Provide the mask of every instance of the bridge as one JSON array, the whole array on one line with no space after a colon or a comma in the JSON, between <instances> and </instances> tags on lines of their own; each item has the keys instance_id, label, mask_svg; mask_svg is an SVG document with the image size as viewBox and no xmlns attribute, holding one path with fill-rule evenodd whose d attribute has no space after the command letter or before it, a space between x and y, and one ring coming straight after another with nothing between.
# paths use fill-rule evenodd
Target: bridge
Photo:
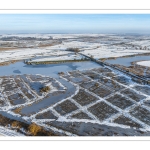
<instances>
[{"instance_id":1,"label":"bridge","mask_svg":"<svg viewBox=\"0 0 150 150\"><path fill-rule=\"evenodd\" d=\"M145 77L139 76L132 73L126 71L117 67L114 65L104 62L101 61L86 55L81 53L78 54L82 55L87 58L91 60L92 61L96 62L96 63L101 65L102 66L106 66L114 69L115 70L122 72L122 73L127 75L131 77L133 80L137 82L138 81L139 82L140 80L140 83L150 85L150 80L149 80Z\"/></svg>"}]
</instances>

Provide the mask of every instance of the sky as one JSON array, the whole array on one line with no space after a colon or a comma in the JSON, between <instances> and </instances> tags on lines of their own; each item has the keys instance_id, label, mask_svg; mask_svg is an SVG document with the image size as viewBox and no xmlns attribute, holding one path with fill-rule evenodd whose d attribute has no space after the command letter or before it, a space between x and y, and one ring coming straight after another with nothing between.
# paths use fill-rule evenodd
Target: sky
<instances>
[{"instance_id":1,"label":"sky","mask_svg":"<svg viewBox=\"0 0 150 150\"><path fill-rule=\"evenodd\" d=\"M0 14L0 34L4 34L23 33L78 33L131 33L145 33L150 34L150 14Z\"/></svg>"}]
</instances>

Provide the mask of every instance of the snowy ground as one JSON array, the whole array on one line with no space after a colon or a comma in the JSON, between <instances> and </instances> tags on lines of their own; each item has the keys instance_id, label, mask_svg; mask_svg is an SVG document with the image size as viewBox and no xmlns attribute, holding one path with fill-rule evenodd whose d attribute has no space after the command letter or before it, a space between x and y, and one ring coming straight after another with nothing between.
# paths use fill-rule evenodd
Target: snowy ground
<instances>
[{"instance_id":1,"label":"snowy ground","mask_svg":"<svg viewBox=\"0 0 150 150\"><path fill-rule=\"evenodd\" d=\"M16 117L20 117L28 121L29 120L48 129L70 136L83 135L95 135L99 132L94 127L91 132L91 126L87 128L85 132L82 128L82 124L92 124L92 127L96 125L100 127L102 125L106 127L117 127L120 129L120 133L125 132L126 129L130 129L133 131L138 131L135 129L140 129L140 131L146 133L150 131L150 109L149 107L150 95L149 91L150 87L138 84L132 81L131 78L109 69L103 67L95 69L78 71L68 72L60 77L59 81L57 81L63 90L63 93L53 92L55 91L54 87L51 94L47 102L47 95L39 96L38 87L40 83L49 83L45 85L52 85L49 81L50 78L48 77L38 75L34 76L33 75L6 77L1 78L1 93L2 101L7 102L8 106L4 105L1 110ZM14 105L14 96L18 93L22 94L27 101L22 104L18 103ZM28 94L31 94L32 94L34 98L27 98ZM25 86L29 93L27 94L24 90ZM78 124L79 128L78 127L77 131L74 124ZM19 112L15 111L16 108L21 108ZM52 97L57 97L53 102ZM9 86L10 82L13 88ZM19 84L19 87L16 87L16 84ZM64 90L69 93L64 93ZM137 136L137 133L132 134ZM57 99L60 94L59 100ZM142 116L146 113L146 116ZM69 85L71 87L67 87ZM64 99L64 95L66 95Z\"/></svg>"},{"instance_id":2,"label":"snowy ground","mask_svg":"<svg viewBox=\"0 0 150 150\"><path fill-rule=\"evenodd\" d=\"M93 56L96 60L97 59L103 58L116 57L116 58L119 57L131 55L141 54L145 53L149 53L150 51L148 50L133 50L135 49L131 50L118 50L114 49L102 48L97 48L99 49L91 50L85 50L82 52L81 53L89 56Z\"/></svg>"},{"instance_id":3,"label":"snowy ground","mask_svg":"<svg viewBox=\"0 0 150 150\"><path fill-rule=\"evenodd\" d=\"M9 49L11 49L10 45L14 45L16 43L22 43L22 47L24 46L25 48L18 48L13 50L5 51L0 51L0 62L8 61L11 60L15 60L26 59L37 56L54 56L67 55L63 58L59 57L59 59L68 59L68 58L67 54L71 52L65 51L68 48L79 48L83 54L90 56L92 55L93 57L97 59L102 58L117 57L131 55L146 53L150 53L148 42L149 44L149 39L146 39L149 37L140 36L142 37L130 36L115 35L95 34L42 34L20 34L18 35L4 35L0 36L0 48L5 47L5 45L9 45ZM49 46L46 44L49 44L49 38L51 38L51 42L55 41L55 45ZM30 48L26 48L26 44L27 45L35 45L32 43L36 43L37 42L34 47ZM48 46L43 47L38 47L39 42L42 44L42 43ZM36 38L33 40L28 40L31 38ZM3 39L8 38L7 41ZM23 39L22 38L28 38L26 39L21 40ZM8 39L11 37L13 39ZM43 41L38 41L40 40L44 40ZM20 38L20 41L19 39L15 38Z\"/></svg>"},{"instance_id":4,"label":"snowy ground","mask_svg":"<svg viewBox=\"0 0 150 150\"><path fill-rule=\"evenodd\" d=\"M139 65L150 67L150 61L141 61L136 63L138 64Z\"/></svg>"},{"instance_id":5,"label":"snowy ground","mask_svg":"<svg viewBox=\"0 0 150 150\"><path fill-rule=\"evenodd\" d=\"M73 73L69 72L62 76L59 80L64 82L63 84L60 82L55 80L54 88L50 81L42 80L49 77L42 76L40 81L34 81L32 76L5 77L0 79L0 99L3 103L0 109L9 113L15 117L21 117L26 120L31 120L36 123L45 127L61 133L65 133L67 135L77 135L72 132L61 128L61 124L60 127L48 125L55 122L64 123L88 123L123 128L121 129L131 128L135 129L136 127L144 131L150 131L150 109L149 107L150 95L149 91L150 87L134 83L131 79L123 75L117 73L113 71L109 74L106 72L98 72L98 70L87 70L87 74L83 71ZM52 46L29 48L19 48L14 50L4 51L0 51L0 62L3 62L12 60L31 59L31 61L47 61L80 59L84 57L78 55L74 55L74 52L64 51L68 48L79 48L81 53L90 56L92 56L96 59L141 54L150 53L147 37L143 36L138 37L134 36L112 35L97 34L81 35L77 34L73 35L53 34L42 35L37 35L11 35L13 40L17 39L12 36L38 38L45 40L51 38L57 40L61 40L61 42ZM47 94L40 95L39 90L38 92L37 87L44 83L43 82L52 87L52 91ZM10 37L7 35L2 35L0 38L0 44L8 44L10 41L4 41L5 37ZM23 95L23 99L13 99L17 94ZM117 97L121 97L122 101L118 100L115 101L114 95L120 95ZM150 61L142 62L138 63L143 64L150 65ZM56 99L53 99L53 103L50 101L52 97L56 97L58 101L56 103ZM146 118L143 119L143 113L140 112L146 112ZM13 111L18 108L19 108L21 112ZM23 39L24 45L29 43ZM84 104L85 97L88 103L89 104ZM55 87L59 83L59 90ZM121 125L120 120L125 122ZM66 97L64 91L68 92ZM35 114L32 109L37 110ZM69 85L67 89L64 85ZM79 93L80 90L85 92ZM109 94L107 95L98 95L103 94ZM98 112L100 108L102 111ZM86 83L85 87L82 86ZM48 100L45 99L49 96ZM16 41L12 41L12 42L16 43ZM65 95L65 98L61 97ZM15 85L19 84L19 86Z\"/></svg>"},{"instance_id":6,"label":"snowy ground","mask_svg":"<svg viewBox=\"0 0 150 150\"><path fill-rule=\"evenodd\" d=\"M0 52L0 62L4 62L12 60L16 60L27 59L37 56L46 56L65 55L71 52L66 51L62 51L50 49L51 50L44 48L37 48L35 49L22 49L16 50L4 51Z\"/></svg>"},{"instance_id":7,"label":"snowy ground","mask_svg":"<svg viewBox=\"0 0 150 150\"><path fill-rule=\"evenodd\" d=\"M78 55L74 55L72 52L72 54L68 55L70 54L62 56L47 57L45 58L41 58L37 59L39 58L36 59L36 58L30 61L27 61L32 63L33 62L38 62L53 61L60 61L75 60L83 60L85 57L81 55L77 54Z\"/></svg>"},{"instance_id":8,"label":"snowy ground","mask_svg":"<svg viewBox=\"0 0 150 150\"><path fill-rule=\"evenodd\" d=\"M7 127L4 127L0 126L0 136L24 136L24 135L13 130L7 129L5 128Z\"/></svg>"}]
</instances>

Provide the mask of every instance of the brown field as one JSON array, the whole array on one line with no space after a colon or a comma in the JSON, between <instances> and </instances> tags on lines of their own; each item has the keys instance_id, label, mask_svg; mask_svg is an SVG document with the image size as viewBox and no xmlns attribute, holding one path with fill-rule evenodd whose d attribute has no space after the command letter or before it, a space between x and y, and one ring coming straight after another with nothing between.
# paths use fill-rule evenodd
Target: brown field
<instances>
[{"instance_id":1,"label":"brown field","mask_svg":"<svg viewBox=\"0 0 150 150\"><path fill-rule=\"evenodd\" d=\"M11 50L15 50L19 48L10 47L6 48L7 47L0 47L0 51L4 51Z\"/></svg>"}]
</instances>

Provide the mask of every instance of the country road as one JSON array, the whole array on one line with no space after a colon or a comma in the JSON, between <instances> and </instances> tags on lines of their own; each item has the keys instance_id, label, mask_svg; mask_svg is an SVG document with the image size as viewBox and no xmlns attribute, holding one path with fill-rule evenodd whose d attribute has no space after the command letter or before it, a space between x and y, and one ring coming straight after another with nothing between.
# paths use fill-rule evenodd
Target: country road
<instances>
[{"instance_id":1,"label":"country road","mask_svg":"<svg viewBox=\"0 0 150 150\"><path fill-rule=\"evenodd\" d=\"M24 136L24 135L15 131L8 129L7 129L4 127L0 126L0 136Z\"/></svg>"}]
</instances>

